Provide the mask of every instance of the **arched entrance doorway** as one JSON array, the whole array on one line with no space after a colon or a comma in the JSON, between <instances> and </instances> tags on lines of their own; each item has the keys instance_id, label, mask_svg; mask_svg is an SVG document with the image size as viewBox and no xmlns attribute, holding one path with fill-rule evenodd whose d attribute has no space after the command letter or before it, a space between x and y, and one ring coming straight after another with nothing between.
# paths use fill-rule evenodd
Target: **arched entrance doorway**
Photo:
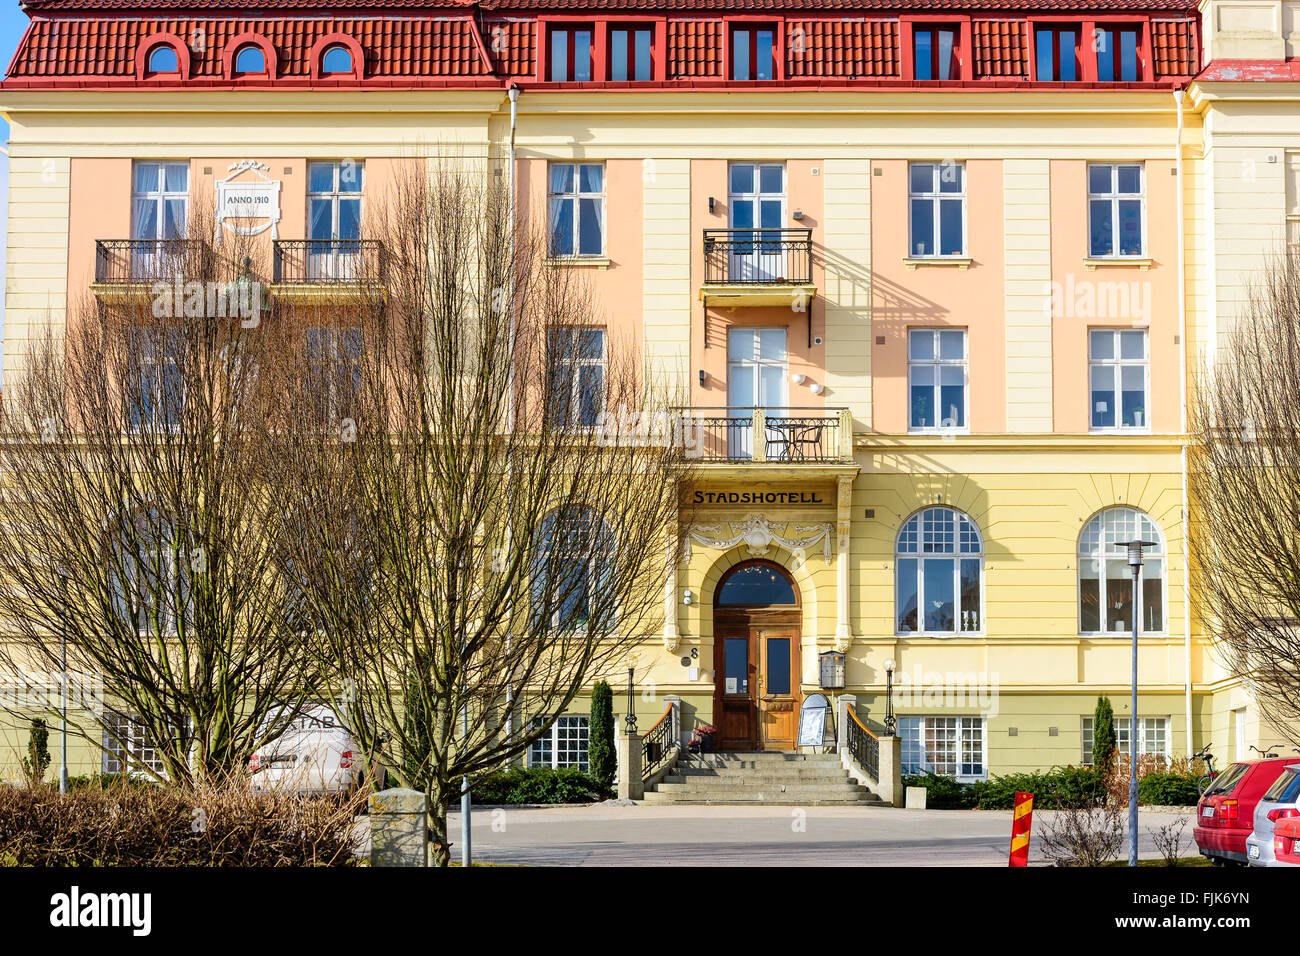
<instances>
[{"instance_id":1,"label":"arched entrance doorway","mask_svg":"<svg viewBox=\"0 0 1300 956\"><path fill-rule=\"evenodd\" d=\"M717 586L714 602L714 710L718 731L718 748L725 750L794 750L799 703L801 609L798 589L786 570L773 563L759 560L743 562L730 569Z\"/></svg>"}]
</instances>

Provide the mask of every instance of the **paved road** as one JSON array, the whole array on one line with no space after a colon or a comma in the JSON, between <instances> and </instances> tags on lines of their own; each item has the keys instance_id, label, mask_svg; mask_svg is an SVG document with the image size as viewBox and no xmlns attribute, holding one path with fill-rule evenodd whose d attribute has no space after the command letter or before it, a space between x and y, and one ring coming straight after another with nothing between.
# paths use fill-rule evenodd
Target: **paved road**
<instances>
[{"instance_id":1,"label":"paved road","mask_svg":"<svg viewBox=\"0 0 1300 956\"><path fill-rule=\"evenodd\" d=\"M917 811L872 807L598 807L554 807L539 809L482 809L473 814L474 857L477 861L554 866L730 866L742 865L825 866L1006 866L1011 826L1011 811ZM1186 817L1184 855L1195 855L1191 814L1141 813L1139 851L1143 857L1159 856L1148 829ZM449 828L454 838L459 835L459 815L453 813ZM1044 859L1032 840L1031 861ZM1035 822L1035 838L1040 824L1050 814L1038 813Z\"/></svg>"}]
</instances>

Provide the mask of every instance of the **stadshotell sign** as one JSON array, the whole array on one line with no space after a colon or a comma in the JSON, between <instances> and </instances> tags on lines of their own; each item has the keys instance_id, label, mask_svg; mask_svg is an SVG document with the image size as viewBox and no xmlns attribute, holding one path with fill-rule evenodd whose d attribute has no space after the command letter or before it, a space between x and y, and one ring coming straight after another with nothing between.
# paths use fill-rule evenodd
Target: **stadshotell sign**
<instances>
[{"instance_id":1,"label":"stadshotell sign","mask_svg":"<svg viewBox=\"0 0 1300 956\"><path fill-rule=\"evenodd\" d=\"M723 505L822 505L827 503L821 492L743 491L695 491L693 498L694 504Z\"/></svg>"}]
</instances>

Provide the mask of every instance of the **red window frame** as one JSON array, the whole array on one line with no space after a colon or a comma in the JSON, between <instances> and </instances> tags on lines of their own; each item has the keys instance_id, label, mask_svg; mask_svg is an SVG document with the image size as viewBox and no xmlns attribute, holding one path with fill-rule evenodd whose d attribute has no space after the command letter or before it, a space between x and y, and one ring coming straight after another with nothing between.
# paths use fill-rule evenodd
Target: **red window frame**
<instances>
[{"instance_id":1,"label":"red window frame","mask_svg":"<svg viewBox=\"0 0 1300 956\"><path fill-rule=\"evenodd\" d=\"M554 22L548 24L545 33L545 42L544 60L546 65L544 77L547 82L590 82L597 79L597 39L599 32L594 22ZM576 80L575 35L586 33L589 39L590 63L588 80ZM553 36L560 33L567 33L565 70L563 77L556 78L553 56Z\"/></svg>"},{"instance_id":2,"label":"red window frame","mask_svg":"<svg viewBox=\"0 0 1300 956\"><path fill-rule=\"evenodd\" d=\"M606 22L606 79L612 82L652 82L660 77L659 65L661 45L657 24L645 21L616 21ZM636 69L641 65L636 59L636 33L644 31L650 33L649 76L645 79L635 79ZM617 31L625 31L627 35L627 65L628 79L618 81L614 76L615 35Z\"/></svg>"},{"instance_id":3,"label":"red window frame","mask_svg":"<svg viewBox=\"0 0 1300 956\"><path fill-rule=\"evenodd\" d=\"M1095 61L1083 55L1084 37L1094 35L1089 23L1072 20L1054 21L1029 21L1031 68L1030 80L1036 82L1065 82L1070 83L1087 81L1090 73L1095 80ZM1050 79L1042 79L1039 74L1038 51L1038 38L1040 32L1050 32L1053 38L1052 43L1054 71L1056 75ZM1067 31L1073 31L1075 35L1074 56L1074 80L1061 80L1060 60L1061 34Z\"/></svg>"},{"instance_id":4,"label":"red window frame","mask_svg":"<svg viewBox=\"0 0 1300 956\"><path fill-rule=\"evenodd\" d=\"M956 81L964 78L965 31L961 22L914 22L911 26L911 45L912 75L914 79L921 79L917 74L917 54L916 50L917 34L923 31L930 31L932 35L930 55L930 80L945 81ZM946 77L938 77L939 49L936 41L939 31L949 31L953 34L952 63L951 75Z\"/></svg>"},{"instance_id":5,"label":"red window frame","mask_svg":"<svg viewBox=\"0 0 1300 956\"><path fill-rule=\"evenodd\" d=\"M1143 19L1109 20L1086 24L1088 35L1092 38L1091 47L1091 58L1092 78L1099 82L1143 82L1151 79L1151 71L1147 22L1144 18ZM1097 41L1099 31L1103 30L1115 35L1125 32L1136 32L1136 56L1137 74L1134 80L1125 80L1118 78L1120 67L1119 56L1115 57L1114 62L1116 78L1112 80L1100 80L1100 52Z\"/></svg>"},{"instance_id":6,"label":"red window frame","mask_svg":"<svg viewBox=\"0 0 1300 956\"><path fill-rule=\"evenodd\" d=\"M748 46L748 78L738 81L743 82L771 82L783 79L783 23L764 21L731 21L725 35L726 48L724 54L727 69L725 74L728 80L737 82L736 65L734 59L735 37L741 32L750 34ZM764 30L772 33L772 61L769 80L757 80L758 68L758 45L756 41L757 35Z\"/></svg>"}]
</instances>

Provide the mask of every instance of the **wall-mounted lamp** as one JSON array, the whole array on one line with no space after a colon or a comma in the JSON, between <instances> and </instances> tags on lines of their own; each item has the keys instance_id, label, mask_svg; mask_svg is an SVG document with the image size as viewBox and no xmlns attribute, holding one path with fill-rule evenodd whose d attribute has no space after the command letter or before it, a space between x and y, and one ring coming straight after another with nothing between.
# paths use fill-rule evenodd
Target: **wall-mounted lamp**
<instances>
[{"instance_id":1,"label":"wall-mounted lamp","mask_svg":"<svg viewBox=\"0 0 1300 956\"><path fill-rule=\"evenodd\" d=\"M801 373L796 373L791 376L791 381L796 385L802 385L806 380L806 376Z\"/></svg>"},{"instance_id":2,"label":"wall-mounted lamp","mask_svg":"<svg viewBox=\"0 0 1300 956\"><path fill-rule=\"evenodd\" d=\"M800 210L795 210L792 215L792 218L797 221L801 221L804 217L804 213Z\"/></svg>"},{"instance_id":3,"label":"wall-mounted lamp","mask_svg":"<svg viewBox=\"0 0 1300 956\"><path fill-rule=\"evenodd\" d=\"M825 390L825 386L819 383L817 383L810 386L810 390L813 394L818 395L823 394Z\"/></svg>"},{"instance_id":4,"label":"wall-mounted lamp","mask_svg":"<svg viewBox=\"0 0 1300 956\"><path fill-rule=\"evenodd\" d=\"M713 215L715 212L716 201L714 197L710 196L708 199L708 212Z\"/></svg>"},{"instance_id":5,"label":"wall-mounted lamp","mask_svg":"<svg viewBox=\"0 0 1300 956\"><path fill-rule=\"evenodd\" d=\"M706 370L700 369L698 373L699 382L701 386L705 385L708 378L708 374Z\"/></svg>"},{"instance_id":6,"label":"wall-mounted lamp","mask_svg":"<svg viewBox=\"0 0 1300 956\"><path fill-rule=\"evenodd\" d=\"M691 605L693 602L693 596L691 590L687 589L684 591L682 600L684 605Z\"/></svg>"}]
</instances>

